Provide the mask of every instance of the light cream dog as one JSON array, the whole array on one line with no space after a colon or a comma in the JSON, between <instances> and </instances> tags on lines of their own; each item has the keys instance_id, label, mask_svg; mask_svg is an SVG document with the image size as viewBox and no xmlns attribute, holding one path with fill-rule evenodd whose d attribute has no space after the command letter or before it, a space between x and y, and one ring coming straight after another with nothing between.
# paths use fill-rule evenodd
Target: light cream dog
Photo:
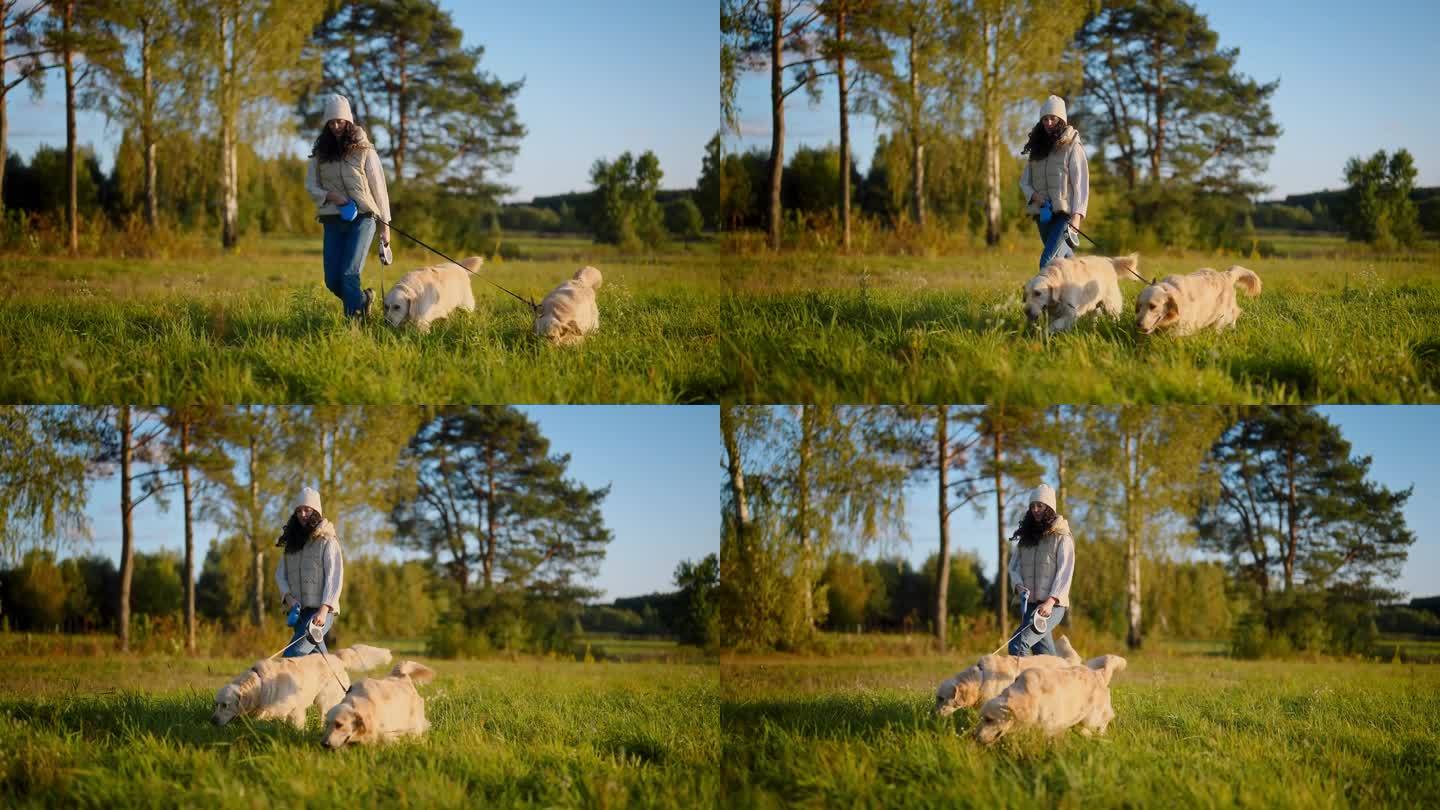
<instances>
[{"instance_id":1,"label":"light cream dog","mask_svg":"<svg viewBox=\"0 0 1440 810\"><path fill-rule=\"evenodd\" d=\"M349 744L371 744L388 741L403 736L419 736L431 727L425 716L424 702L415 687L416 683L426 683L433 679L434 671L414 661L402 661L395 666L387 678L368 678L358 681L342 701L328 712L322 745L327 748L339 748Z\"/></svg>"},{"instance_id":2,"label":"light cream dog","mask_svg":"<svg viewBox=\"0 0 1440 810\"><path fill-rule=\"evenodd\" d=\"M983 656L976 664L945 681L937 688L935 712L936 716L948 716L960 709L980 705L1004 691L1022 671L1032 668L1055 668L1080 665L1083 661L1064 635L1056 637L1057 656L1045 655L1020 656L998 655Z\"/></svg>"},{"instance_id":3,"label":"light cream dog","mask_svg":"<svg viewBox=\"0 0 1440 810\"><path fill-rule=\"evenodd\" d=\"M1085 666L1025 670L1004 692L982 705L980 722L975 729L975 738L979 743L989 745L1016 728L1036 727L1048 736L1056 736L1079 724L1083 735L1103 734L1114 716L1109 687L1113 674L1126 668L1126 660L1118 656L1106 655L1087 662Z\"/></svg>"},{"instance_id":4,"label":"light cream dog","mask_svg":"<svg viewBox=\"0 0 1440 810\"><path fill-rule=\"evenodd\" d=\"M551 291L542 301L534 325L535 334L561 345L573 344L582 341L584 337L598 328L599 318L596 292L601 286L603 279L599 270L589 265L577 271L572 278Z\"/></svg>"},{"instance_id":5,"label":"light cream dog","mask_svg":"<svg viewBox=\"0 0 1440 810\"><path fill-rule=\"evenodd\" d=\"M1211 327L1222 330L1234 324L1241 313L1236 297L1235 288L1238 283L1252 298L1260 294L1262 284L1257 274L1245 267L1233 266L1223 272L1203 268L1187 275L1170 275L1157 283L1148 286L1140 293L1136 305L1136 323L1138 331L1147 335L1162 329L1184 336Z\"/></svg>"},{"instance_id":6,"label":"light cream dog","mask_svg":"<svg viewBox=\"0 0 1440 810\"><path fill-rule=\"evenodd\" d=\"M460 262L465 269L450 262L414 270L404 275L386 294L384 299L385 317L390 326L398 327L409 320L422 332L427 332L432 322L447 317L457 309L471 311L476 307L469 271L476 271L483 265L484 257L472 256Z\"/></svg>"},{"instance_id":7,"label":"light cream dog","mask_svg":"<svg viewBox=\"0 0 1440 810\"><path fill-rule=\"evenodd\" d=\"M241 715L259 719L287 719L298 728L304 729L308 707L315 704L322 718L342 699L351 682L346 670L363 670L388 662L391 651L366 645L356 645L336 652L325 659L318 653L291 658L274 658L261 660L219 690L215 698L212 723L222 726Z\"/></svg>"},{"instance_id":8,"label":"light cream dog","mask_svg":"<svg viewBox=\"0 0 1440 810\"><path fill-rule=\"evenodd\" d=\"M1115 258L1092 256L1061 258L1052 262L1024 285L1024 308L1027 319L1032 323L1046 312L1050 317L1048 329L1052 332L1068 330L1082 317L1097 309L1118 318L1123 311L1123 299L1118 283L1120 272L1127 274L1138 267L1138 253Z\"/></svg>"}]
</instances>

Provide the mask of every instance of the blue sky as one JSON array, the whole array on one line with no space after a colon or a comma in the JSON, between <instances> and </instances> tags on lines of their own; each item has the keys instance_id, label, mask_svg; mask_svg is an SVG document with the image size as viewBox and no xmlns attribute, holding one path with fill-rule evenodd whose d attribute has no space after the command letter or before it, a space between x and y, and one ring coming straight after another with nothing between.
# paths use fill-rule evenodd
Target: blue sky
<instances>
[{"instance_id":1,"label":"blue sky","mask_svg":"<svg viewBox=\"0 0 1440 810\"><path fill-rule=\"evenodd\" d=\"M1266 198L1343 186L1342 171L1347 157L1406 147L1415 156L1420 185L1440 185L1440 108L1424 93L1425 79L1440 70L1440 4L1418 0L1410 2L1357 3L1332 0L1302 4L1200 1L1196 4L1220 38L1220 46L1239 48L1238 70L1260 81L1282 80L1271 102L1275 117L1284 130L1262 182L1275 188ZM786 123L787 155L801 145L820 146L839 142L833 78L827 78L821 103L813 109L803 91L789 96ZM768 77L752 73L743 80L737 97L742 108L742 148L769 147ZM868 167L877 137L874 119L854 115L851 128L854 154L862 171ZM1017 152L1024 139L1018 131L1011 145Z\"/></svg>"},{"instance_id":2,"label":"blue sky","mask_svg":"<svg viewBox=\"0 0 1440 810\"><path fill-rule=\"evenodd\" d=\"M1414 485L1415 492L1404 510L1407 524L1417 537L1399 579L1392 586L1413 596L1440 595L1440 586L1433 573L1440 570L1440 514L1440 472L1433 460L1440 456L1440 406L1328 406L1317 409L1340 427L1342 433L1352 444L1352 454L1372 456L1371 478L1396 491ZM910 487L906 504L909 544L877 549L866 556L901 554L917 566L938 549L939 538L935 513L935 487L932 481ZM982 519L969 507L956 511L951 520L951 543L959 551L977 552L990 577L996 573L996 535L992 497L985 502L987 510Z\"/></svg>"},{"instance_id":3,"label":"blue sky","mask_svg":"<svg viewBox=\"0 0 1440 810\"><path fill-rule=\"evenodd\" d=\"M594 586L605 591L604 600L673 589L672 575L678 562L719 552L719 493L722 480L717 406L521 406L551 441L551 452L571 454L569 476L592 488L612 484L612 491L603 504L604 519L614 536ZM118 561L121 544L120 524L116 517L119 495L118 477L93 483L88 505L94 540L70 552L102 554ZM135 520L136 548L141 551L183 550L183 526L178 496L165 514L149 500L138 507ZM196 530L197 558L201 558L217 533L211 524L200 523ZM338 527L343 544L345 526Z\"/></svg>"},{"instance_id":4,"label":"blue sky","mask_svg":"<svg viewBox=\"0 0 1440 810\"><path fill-rule=\"evenodd\" d=\"M663 188L692 188L700 171L704 146L718 127L718 0L628 0L622 7L583 0L513 3L440 0L464 33L464 44L486 46L482 67L505 81L526 80L516 103L520 118L529 130L511 174L502 181L517 188L514 199L589 189L589 168L597 158L613 158L625 151L655 150L664 173ZM58 71L51 71L43 98L35 103L26 89L10 94L10 148L28 159L40 144L64 145L64 83ZM106 127L103 116L83 111L77 116L81 142L94 145L108 171L121 134L119 127ZM300 140L288 148L303 154Z\"/></svg>"}]
</instances>

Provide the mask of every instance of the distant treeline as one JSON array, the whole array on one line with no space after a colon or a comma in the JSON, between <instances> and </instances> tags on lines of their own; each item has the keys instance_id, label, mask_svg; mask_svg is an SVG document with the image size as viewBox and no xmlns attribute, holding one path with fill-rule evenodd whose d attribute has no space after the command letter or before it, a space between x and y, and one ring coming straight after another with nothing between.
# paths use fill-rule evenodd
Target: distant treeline
<instances>
[{"instance_id":1,"label":"distant treeline","mask_svg":"<svg viewBox=\"0 0 1440 810\"><path fill-rule=\"evenodd\" d=\"M1262 201L1257 204L1253 216L1256 227L1279 228L1301 231L1317 231L1344 232L1350 213L1350 192L1346 190L1325 190L1311 193L1288 195L1281 200ZM1420 226L1428 234L1440 237L1440 187L1414 187L1407 196L1417 207Z\"/></svg>"}]
</instances>

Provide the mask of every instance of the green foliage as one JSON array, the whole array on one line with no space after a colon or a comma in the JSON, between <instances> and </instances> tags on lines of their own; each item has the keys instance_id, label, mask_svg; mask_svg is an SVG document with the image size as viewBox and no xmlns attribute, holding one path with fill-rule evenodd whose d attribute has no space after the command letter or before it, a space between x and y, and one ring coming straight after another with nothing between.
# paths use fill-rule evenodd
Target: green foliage
<instances>
[{"instance_id":1,"label":"green foliage","mask_svg":"<svg viewBox=\"0 0 1440 810\"><path fill-rule=\"evenodd\" d=\"M1273 595L1239 618L1232 641L1232 654L1240 658L1280 658L1295 654L1370 655L1380 637L1376 619L1377 609L1371 601L1346 592L1305 589Z\"/></svg>"},{"instance_id":2,"label":"green foliage","mask_svg":"<svg viewBox=\"0 0 1440 810\"><path fill-rule=\"evenodd\" d=\"M690 242L701 237L703 228L703 219L700 209L693 200L687 197L667 203L664 207L665 225L671 235Z\"/></svg>"},{"instance_id":3,"label":"green foliage","mask_svg":"<svg viewBox=\"0 0 1440 810\"><path fill-rule=\"evenodd\" d=\"M712 650L718 647L720 640L720 607L717 593L719 585L719 563L717 555L709 554L699 562L683 561L676 567L675 583L680 589L679 599L680 608L676 623L676 635L680 641Z\"/></svg>"},{"instance_id":4,"label":"green foliage","mask_svg":"<svg viewBox=\"0 0 1440 810\"><path fill-rule=\"evenodd\" d=\"M722 188L723 184L722 171L722 144L719 132L707 142L705 155L702 160L701 174L697 181L695 200L701 213L704 227L718 231L722 225Z\"/></svg>"},{"instance_id":5,"label":"green foliage","mask_svg":"<svg viewBox=\"0 0 1440 810\"><path fill-rule=\"evenodd\" d=\"M592 225L596 241L633 248L642 244L651 247L658 245L664 237L663 212L655 197L663 174L654 152L647 150L636 159L628 150L613 161L597 160L591 168L591 183L595 186Z\"/></svg>"},{"instance_id":6,"label":"green foliage","mask_svg":"<svg viewBox=\"0 0 1440 810\"><path fill-rule=\"evenodd\" d=\"M1418 243L1421 233L1418 207L1411 197L1418 174L1413 158L1407 150L1400 149L1390 156L1382 149L1367 159L1352 157L1347 162L1343 173L1349 187L1346 198L1347 211L1345 223L1350 239L1367 242L1380 248L1409 247Z\"/></svg>"}]
</instances>

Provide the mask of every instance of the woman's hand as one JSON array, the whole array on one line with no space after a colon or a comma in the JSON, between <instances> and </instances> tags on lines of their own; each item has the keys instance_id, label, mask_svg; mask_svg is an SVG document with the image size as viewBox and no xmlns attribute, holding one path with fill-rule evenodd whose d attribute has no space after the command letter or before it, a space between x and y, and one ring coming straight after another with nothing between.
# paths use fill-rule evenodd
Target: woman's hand
<instances>
[{"instance_id":1,"label":"woman's hand","mask_svg":"<svg viewBox=\"0 0 1440 810\"><path fill-rule=\"evenodd\" d=\"M327 190L326 197L326 202L337 205L343 205L348 202L348 198L335 192Z\"/></svg>"},{"instance_id":2,"label":"woman's hand","mask_svg":"<svg viewBox=\"0 0 1440 810\"><path fill-rule=\"evenodd\" d=\"M1039 205L1043 202L1044 198L1039 192L1032 193L1032 195L1029 202L1034 205Z\"/></svg>"},{"instance_id":3,"label":"woman's hand","mask_svg":"<svg viewBox=\"0 0 1440 810\"><path fill-rule=\"evenodd\" d=\"M1048 618L1051 615L1053 607L1059 602L1053 597L1049 597L1041 604L1037 611L1040 616Z\"/></svg>"},{"instance_id":4,"label":"woman's hand","mask_svg":"<svg viewBox=\"0 0 1440 810\"><path fill-rule=\"evenodd\" d=\"M286 606L287 610L292 607L294 603L298 601L288 592L282 596L282 603Z\"/></svg>"},{"instance_id":5,"label":"woman's hand","mask_svg":"<svg viewBox=\"0 0 1440 810\"><path fill-rule=\"evenodd\" d=\"M380 240L383 244L388 244L390 241L390 228L388 224L380 222L378 231Z\"/></svg>"},{"instance_id":6,"label":"woman's hand","mask_svg":"<svg viewBox=\"0 0 1440 810\"><path fill-rule=\"evenodd\" d=\"M1083 214L1074 213L1070 215L1069 223L1070 227L1078 230L1080 223L1083 218Z\"/></svg>"},{"instance_id":7,"label":"woman's hand","mask_svg":"<svg viewBox=\"0 0 1440 810\"><path fill-rule=\"evenodd\" d=\"M317 610L312 619L312 624L323 626L328 617L330 609L328 605L322 605Z\"/></svg>"}]
</instances>

